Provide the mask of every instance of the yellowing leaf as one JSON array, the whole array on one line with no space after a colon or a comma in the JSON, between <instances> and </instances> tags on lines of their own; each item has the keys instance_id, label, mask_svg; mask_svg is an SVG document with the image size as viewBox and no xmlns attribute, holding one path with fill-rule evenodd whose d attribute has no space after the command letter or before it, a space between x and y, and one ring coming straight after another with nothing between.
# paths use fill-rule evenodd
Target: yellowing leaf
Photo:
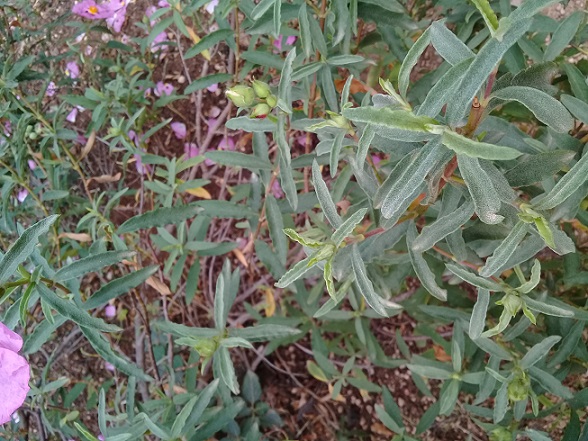
<instances>
[{"instance_id":1,"label":"yellowing leaf","mask_svg":"<svg viewBox=\"0 0 588 441\"><path fill-rule=\"evenodd\" d=\"M308 360L307 363L307 369L310 374L316 379L322 382L328 382L328 380L324 372L323 371L317 364L310 360Z\"/></svg>"},{"instance_id":2,"label":"yellowing leaf","mask_svg":"<svg viewBox=\"0 0 588 441\"><path fill-rule=\"evenodd\" d=\"M243 252L239 249L235 249L233 250L232 251L234 255L235 255L242 265L248 268L248 263Z\"/></svg>"},{"instance_id":3,"label":"yellowing leaf","mask_svg":"<svg viewBox=\"0 0 588 441\"><path fill-rule=\"evenodd\" d=\"M340 393L333 399L338 402L345 403L346 401L346 399ZM334 387L330 382L328 385L328 388L330 396L332 396L333 391Z\"/></svg>"},{"instance_id":4,"label":"yellowing leaf","mask_svg":"<svg viewBox=\"0 0 588 441\"><path fill-rule=\"evenodd\" d=\"M187 29L189 34L194 43L195 44L199 43L201 39L190 26L186 26ZM210 52L207 50L203 50L205 51L201 52L202 56L208 61L210 61Z\"/></svg>"},{"instance_id":5,"label":"yellowing leaf","mask_svg":"<svg viewBox=\"0 0 588 441\"><path fill-rule=\"evenodd\" d=\"M266 303L265 310L266 317L271 317L274 315L276 308L275 297L274 299L273 291L268 288L264 291Z\"/></svg>"},{"instance_id":6,"label":"yellowing leaf","mask_svg":"<svg viewBox=\"0 0 588 441\"><path fill-rule=\"evenodd\" d=\"M211 195L205 188L199 187L201 188L187 189L186 192L188 193L195 196L205 199L209 200L211 199Z\"/></svg>"}]
</instances>

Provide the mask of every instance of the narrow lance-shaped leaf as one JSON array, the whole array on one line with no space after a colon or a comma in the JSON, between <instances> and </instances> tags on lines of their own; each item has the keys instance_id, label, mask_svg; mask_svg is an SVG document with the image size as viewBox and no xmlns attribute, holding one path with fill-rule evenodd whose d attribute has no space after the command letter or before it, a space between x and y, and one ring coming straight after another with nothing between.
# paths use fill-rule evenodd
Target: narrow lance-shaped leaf
<instances>
[{"instance_id":1,"label":"narrow lance-shaped leaf","mask_svg":"<svg viewBox=\"0 0 588 441\"><path fill-rule=\"evenodd\" d=\"M462 176L467 185L468 190L472 198L476 211L481 221L487 224L495 224L499 223L503 220L503 216L497 214L501 207L501 202L498 194L492 183L490 178L480 165L477 158L473 158L464 155L458 154L458 165Z\"/></svg>"},{"instance_id":2,"label":"narrow lance-shaped leaf","mask_svg":"<svg viewBox=\"0 0 588 441\"><path fill-rule=\"evenodd\" d=\"M367 304L376 312L382 316L388 317L388 315L383 305L382 299L379 296L374 290L372 282L369 279L367 275L366 269L356 244L354 244L352 250L352 266L358 287Z\"/></svg>"},{"instance_id":3,"label":"narrow lance-shaped leaf","mask_svg":"<svg viewBox=\"0 0 588 441\"><path fill-rule=\"evenodd\" d=\"M284 225L281 211L274 196L270 194L266 199L265 205L266 209L266 214L270 236L272 243L281 263L285 265L287 256L288 246L286 235L283 233Z\"/></svg>"},{"instance_id":4,"label":"narrow lance-shaped leaf","mask_svg":"<svg viewBox=\"0 0 588 441\"><path fill-rule=\"evenodd\" d=\"M362 168L366 159L370 146L376 134L376 131L373 125L368 124L364 129L358 143L358 148L356 156L356 160L358 168Z\"/></svg>"},{"instance_id":5,"label":"narrow lance-shaped leaf","mask_svg":"<svg viewBox=\"0 0 588 441\"><path fill-rule=\"evenodd\" d=\"M354 213L347 219L343 222L339 228L333 233L331 239L337 247L342 243L344 239L350 235L358 224L363 220L367 211L367 208L362 208Z\"/></svg>"},{"instance_id":6,"label":"narrow lance-shaped leaf","mask_svg":"<svg viewBox=\"0 0 588 441\"><path fill-rule=\"evenodd\" d=\"M544 61L552 61L564 50L574 37L580 25L584 20L585 12L581 11L577 11L569 16L561 22L551 37L550 43L545 50L543 58Z\"/></svg>"},{"instance_id":7,"label":"narrow lance-shaped leaf","mask_svg":"<svg viewBox=\"0 0 588 441\"><path fill-rule=\"evenodd\" d=\"M383 217L388 218L394 217L398 211L402 209L406 200L411 197L414 191L424 180L427 175L445 155L446 151L440 144L439 140L432 140L424 146L398 178L392 173L380 188L374 198L374 207L381 207Z\"/></svg>"},{"instance_id":8,"label":"narrow lance-shaped leaf","mask_svg":"<svg viewBox=\"0 0 588 441\"><path fill-rule=\"evenodd\" d=\"M316 265L309 264L318 252L317 251L303 260L297 263L285 273L275 285L276 287L281 288L286 288L286 287L300 278L312 268Z\"/></svg>"},{"instance_id":9,"label":"narrow lance-shaped leaf","mask_svg":"<svg viewBox=\"0 0 588 441\"><path fill-rule=\"evenodd\" d=\"M518 292L526 294L533 290L539 283L540 281L541 265L539 260L535 259L534 263L531 270L531 275L530 280L524 283L517 288Z\"/></svg>"},{"instance_id":10,"label":"narrow lance-shaped leaf","mask_svg":"<svg viewBox=\"0 0 588 441\"><path fill-rule=\"evenodd\" d=\"M488 290L480 288L478 291L478 296L475 304L473 308L471 317L469 325L469 335L472 340L478 339L482 334L485 326L487 310L489 304L490 298L490 294Z\"/></svg>"},{"instance_id":11,"label":"narrow lance-shaped leaf","mask_svg":"<svg viewBox=\"0 0 588 441\"><path fill-rule=\"evenodd\" d=\"M502 286L495 282L481 277L459 266L454 264L448 263L446 265L447 269L468 283L479 288L485 289L491 291L499 292L503 290Z\"/></svg>"},{"instance_id":12,"label":"narrow lance-shaped leaf","mask_svg":"<svg viewBox=\"0 0 588 441\"><path fill-rule=\"evenodd\" d=\"M456 124L465 116L474 97L487 79L495 67L500 61L508 49L522 37L529 28L531 24L531 20L524 20L508 29L501 40L493 38L486 43L478 53L460 83L452 100L449 101L446 114L447 120L450 124Z\"/></svg>"},{"instance_id":13,"label":"narrow lance-shaped leaf","mask_svg":"<svg viewBox=\"0 0 588 441\"><path fill-rule=\"evenodd\" d=\"M227 295L228 291L225 287L225 283L224 276L221 274L217 279L214 302L214 314L215 324L217 329L221 330L225 328L225 323L224 318L228 312L225 310L226 306L226 302L224 297Z\"/></svg>"},{"instance_id":14,"label":"narrow lance-shaped leaf","mask_svg":"<svg viewBox=\"0 0 588 441\"><path fill-rule=\"evenodd\" d=\"M312 39L310 31L310 25L307 13L307 8L305 2L303 2L300 8L298 17L299 21L300 37L303 50L306 58L309 58L312 53Z\"/></svg>"},{"instance_id":15,"label":"narrow lance-shaped leaf","mask_svg":"<svg viewBox=\"0 0 588 441\"><path fill-rule=\"evenodd\" d=\"M499 25L498 20L496 15L489 4L488 0L472 0L472 1L482 16L492 35L497 30Z\"/></svg>"},{"instance_id":16,"label":"narrow lance-shaped leaf","mask_svg":"<svg viewBox=\"0 0 588 441\"><path fill-rule=\"evenodd\" d=\"M398 85L400 94L404 99L406 96L410 79L410 74L413 68L417 63L419 58L423 53L430 42L430 28L427 28L411 47L402 63L398 76Z\"/></svg>"},{"instance_id":17,"label":"narrow lance-shaped leaf","mask_svg":"<svg viewBox=\"0 0 588 441\"><path fill-rule=\"evenodd\" d=\"M553 208L563 202L577 190L588 178L588 152L568 171L565 176L561 178L548 194L539 200L538 204L535 204L535 208L539 210L545 210Z\"/></svg>"},{"instance_id":18,"label":"narrow lance-shaped leaf","mask_svg":"<svg viewBox=\"0 0 588 441\"><path fill-rule=\"evenodd\" d=\"M88 256L72 263L69 265L58 270L54 276L53 279L60 282L81 276L91 272L95 272L105 267L118 263L123 260L132 257L136 253L131 251L106 251L108 252Z\"/></svg>"},{"instance_id":19,"label":"narrow lance-shaped leaf","mask_svg":"<svg viewBox=\"0 0 588 441\"><path fill-rule=\"evenodd\" d=\"M588 102L583 101L573 96L565 94L562 94L561 99L562 103L564 104L574 117L583 123L588 125Z\"/></svg>"},{"instance_id":20,"label":"narrow lance-shaped leaf","mask_svg":"<svg viewBox=\"0 0 588 441\"><path fill-rule=\"evenodd\" d=\"M474 213L474 205L470 202L466 202L454 212L439 218L431 224L426 226L422 229L421 234L417 237L413 243L413 250L416 252L423 252L431 248L437 243L453 232L457 230L467 222Z\"/></svg>"},{"instance_id":21,"label":"narrow lance-shaped leaf","mask_svg":"<svg viewBox=\"0 0 588 441\"><path fill-rule=\"evenodd\" d=\"M239 394L239 385L236 376L234 366L227 348L220 346L217 350L213 358L213 364L217 369L221 379L234 394Z\"/></svg>"},{"instance_id":22,"label":"narrow lance-shaped leaf","mask_svg":"<svg viewBox=\"0 0 588 441\"><path fill-rule=\"evenodd\" d=\"M268 11L270 7L272 7L275 0L262 0L254 7L251 13L251 17L253 20L257 20L262 17L264 13Z\"/></svg>"},{"instance_id":23,"label":"narrow lance-shaped leaf","mask_svg":"<svg viewBox=\"0 0 588 441\"><path fill-rule=\"evenodd\" d=\"M445 130L442 136L442 144L459 154L474 158L493 160L509 160L514 159L522 155L522 152L512 148L478 141L467 138L455 132L449 130Z\"/></svg>"},{"instance_id":24,"label":"narrow lance-shaped leaf","mask_svg":"<svg viewBox=\"0 0 588 441\"><path fill-rule=\"evenodd\" d=\"M346 131L340 130L335 137L333 144L330 154L329 162L330 174L333 179L336 175L338 170L339 158L341 150L343 145L343 141L345 137Z\"/></svg>"},{"instance_id":25,"label":"narrow lance-shaped leaf","mask_svg":"<svg viewBox=\"0 0 588 441\"><path fill-rule=\"evenodd\" d=\"M499 90L492 94L493 97L509 101L515 101L519 102L529 109L535 116L539 120L558 132L567 132L573 129L574 125L574 120L563 104L551 96L544 92L533 87L519 86L510 86Z\"/></svg>"},{"instance_id":26,"label":"narrow lance-shaped leaf","mask_svg":"<svg viewBox=\"0 0 588 441\"><path fill-rule=\"evenodd\" d=\"M187 205L181 206L159 208L131 218L124 222L117 230L117 234L122 234L138 230L178 223L191 218L201 211L200 207L193 205Z\"/></svg>"},{"instance_id":27,"label":"narrow lance-shaped leaf","mask_svg":"<svg viewBox=\"0 0 588 441\"><path fill-rule=\"evenodd\" d=\"M322 210L330 224L335 228L339 228L343 222L337 211L337 209L333 201L326 184L323 179L321 174L319 166L315 159L312 168L312 175L316 193Z\"/></svg>"},{"instance_id":28,"label":"narrow lance-shaped leaf","mask_svg":"<svg viewBox=\"0 0 588 441\"><path fill-rule=\"evenodd\" d=\"M269 341L281 338L292 337L301 334L300 330L290 327L281 325L269 324L263 324L255 326L243 328L229 328L229 335L232 337L239 337L247 340L250 342L258 342Z\"/></svg>"},{"instance_id":29,"label":"narrow lance-shaped leaf","mask_svg":"<svg viewBox=\"0 0 588 441\"><path fill-rule=\"evenodd\" d=\"M54 309L61 314L80 326L107 332L116 332L122 330L118 326L106 323L101 319L92 316L72 302L61 298L51 290L41 283L36 286L36 287L42 299Z\"/></svg>"},{"instance_id":30,"label":"narrow lance-shaped leaf","mask_svg":"<svg viewBox=\"0 0 588 441\"><path fill-rule=\"evenodd\" d=\"M281 102L282 106L287 106L281 109L291 114L292 90L292 65L294 60L296 56L296 49L294 46L288 54L284 63L284 67L281 74L278 89L278 97ZM280 1L276 1L276 3L281 3Z\"/></svg>"},{"instance_id":31,"label":"narrow lance-shaped leaf","mask_svg":"<svg viewBox=\"0 0 588 441\"><path fill-rule=\"evenodd\" d=\"M488 277L492 275L502 267L502 266L515 251L518 246L527 234L528 230L527 224L521 221L519 221L512 229L505 239L498 246L493 253L487 260L483 268L481 268L479 272L481 276Z\"/></svg>"},{"instance_id":32,"label":"narrow lance-shaped leaf","mask_svg":"<svg viewBox=\"0 0 588 441\"><path fill-rule=\"evenodd\" d=\"M361 107L357 108L348 108L343 110L343 116L353 121L365 123L395 129L425 133L430 133L430 124L438 124L434 119L424 116L417 116L412 113L405 110L393 110L389 108Z\"/></svg>"},{"instance_id":33,"label":"narrow lance-shaped leaf","mask_svg":"<svg viewBox=\"0 0 588 441\"><path fill-rule=\"evenodd\" d=\"M431 24L430 31L430 35L431 43L439 54L449 63L454 66L474 56L474 53L451 31L445 26L443 21L436 21Z\"/></svg>"},{"instance_id":34,"label":"narrow lance-shaped leaf","mask_svg":"<svg viewBox=\"0 0 588 441\"><path fill-rule=\"evenodd\" d=\"M417 235L416 226L412 222L407 231L406 239L410 258L416 274L426 290L435 297L443 301L447 300L447 291L439 287L435 281L435 277L421 253L415 253L412 249L412 245Z\"/></svg>"},{"instance_id":35,"label":"narrow lance-shaped leaf","mask_svg":"<svg viewBox=\"0 0 588 441\"><path fill-rule=\"evenodd\" d=\"M0 286L4 284L12 275L16 270L19 264L26 260L33 251L37 244L39 237L47 233L52 225L58 217L58 215L53 215L40 221L25 230L13 245L0 260Z\"/></svg>"},{"instance_id":36,"label":"narrow lance-shaped leaf","mask_svg":"<svg viewBox=\"0 0 588 441\"><path fill-rule=\"evenodd\" d=\"M569 163L575 155L575 151L565 150L557 150L555 151L545 152L530 156L519 161L516 166L506 172L505 177L511 186L516 187L528 185L541 181L546 178L551 177Z\"/></svg>"},{"instance_id":37,"label":"narrow lance-shaped leaf","mask_svg":"<svg viewBox=\"0 0 588 441\"><path fill-rule=\"evenodd\" d=\"M522 369L527 369L535 364L540 360L546 356L547 356L551 348L561 340L561 336L549 336L543 340L532 347L525 355L520 361L520 365Z\"/></svg>"}]
</instances>

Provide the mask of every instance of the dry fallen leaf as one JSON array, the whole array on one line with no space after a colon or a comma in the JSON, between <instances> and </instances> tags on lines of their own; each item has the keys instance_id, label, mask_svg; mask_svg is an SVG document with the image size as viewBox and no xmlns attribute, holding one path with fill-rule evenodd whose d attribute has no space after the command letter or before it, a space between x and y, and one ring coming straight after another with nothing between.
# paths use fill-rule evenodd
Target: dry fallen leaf
<instances>
[{"instance_id":1,"label":"dry fallen leaf","mask_svg":"<svg viewBox=\"0 0 588 441\"><path fill-rule=\"evenodd\" d=\"M87 156L92 149L95 143L96 136L96 132L93 130L89 136L87 141L84 147L81 152L79 159L80 161Z\"/></svg>"},{"instance_id":2,"label":"dry fallen leaf","mask_svg":"<svg viewBox=\"0 0 588 441\"><path fill-rule=\"evenodd\" d=\"M94 181L98 183L107 183L116 182L120 181L122 174L119 172L114 175L103 175L96 177L92 177L88 179L88 184L92 181Z\"/></svg>"},{"instance_id":3,"label":"dry fallen leaf","mask_svg":"<svg viewBox=\"0 0 588 441\"><path fill-rule=\"evenodd\" d=\"M233 253L242 265L246 268L248 268L248 263L242 251L237 248L231 251L233 252Z\"/></svg>"},{"instance_id":4,"label":"dry fallen leaf","mask_svg":"<svg viewBox=\"0 0 588 441\"><path fill-rule=\"evenodd\" d=\"M190 36L194 43L195 44L200 43L201 39L190 26L186 26L186 28ZM210 58L210 53L207 48L206 50L202 51L201 53L206 60L210 62L211 56Z\"/></svg>"},{"instance_id":5,"label":"dry fallen leaf","mask_svg":"<svg viewBox=\"0 0 588 441\"><path fill-rule=\"evenodd\" d=\"M58 235L58 238L65 238L63 237L70 239L80 242L89 242L92 240L91 236L85 233L73 233L63 232Z\"/></svg>"},{"instance_id":6,"label":"dry fallen leaf","mask_svg":"<svg viewBox=\"0 0 588 441\"><path fill-rule=\"evenodd\" d=\"M370 428L373 433L387 437L390 437L394 435L394 432L391 431L386 427L382 424L377 422L372 424Z\"/></svg>"},{"instance_id":7,"label":"dry fallen leaf","mask_svg":"<svg viewBox=\"0 0 588 441\"><path fill-rule=\"evenodd\" d=\"M433 345L433 347L435 358L439 361L444 362L448 362L452 360L450 355L448 355L442 347L437 345Z\"/></svg>"},{"instance_id":8,"label":"dry fallen leaf","mask_svg":"<svg viewBox=\"0 0 588 441\"><path fill-rule=\"evenodd\" d=\"M200 188L189 189L185 190L186 192L190 194L201 198L210 200L212 196L211 195L205 188L200 187Z\"/></svg>"},{"instance_id":9,"label":"dry fallen leaf","mask_svg":"<svg viewBox=\"0 0 588 441\"><path fill-rule=\"evenodd\" d=\"M342 393L340 393L333 399L338 402L345 403L346 401L345 397L340 394ZM334 388L332 384L330 383L328 383L328 388L330 396L332 397L333 390Z\"/></svg>"},{"instance_id":10,"label":"dry fallen leaf","mask_svg":"<svg viewBox=\"0 0 588 441\"><path fill-rule=\"evenodd\" d=\"M350 93L353 94L360 93L364 93L368 91L367 87L360 81L354 78L351 83L350 89ZM347 79L340 79L334 81L335 86L338 93L341 93Z\"/></svg>"},{"instance_id":11,"label":"dry fallen leaf","mask_svg":"<svg viewBox=\"0 0 588 441\"><path fill-rule=\"evenodd\" d=\"M162 295L166 296L171 295L171 291L170 291L169 287L159 280L152 276L145 280L147 284L157 291Z\"/></svg>"}]
</instances>

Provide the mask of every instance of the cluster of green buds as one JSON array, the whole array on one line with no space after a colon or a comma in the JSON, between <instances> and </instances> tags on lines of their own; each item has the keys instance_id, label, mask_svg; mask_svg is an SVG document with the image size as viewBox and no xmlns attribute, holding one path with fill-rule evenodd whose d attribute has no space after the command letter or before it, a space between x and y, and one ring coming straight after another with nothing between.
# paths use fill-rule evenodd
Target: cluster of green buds
<instances>
[{"instance_id":1,"label":"cluster of green buds","mask_svg":"<svg viewBox=\"0 0 588 441\"><path fill-rule=\"evenodd\" d=\"M526 400L529 395L531 391L531 381L529 375L525 371L518 369L514 377L509 383L507 389L509 399L513 402L517 402L519 401Z\"/></svg>"},{"instance_id":2,"label":"cluster of green buds","mask_svg":"<svg viewBox=\"0 0 588 441\"><path fill-rule=\"evenodd\" d=\"M42 124L38 123L33 126L34 125L27 125L25 129L25 135L28 139L33 140L37 140L39 136L43 134L43 129Z\"/></svg>"},{"instance_id":3,"label":"cluster of green buds","mask_svg":"<svg viewBox=\"0 0 588 441\"><path fill-rule=\"evenodd\" d=\"M512 432L507 429L503 427L498 427L490 432L490 438L489 436L490 441L512 441L513 437L513 436Z\"/></svg>"},{"instance_id":4,"label":"cluster of green buds","mask_svg":"<svg viewBox=\"0 0 588 441\"><path fill-rule=\"evenodd\" d=\"M251 87L242 85L237 85L227 90L226 95L238 108L253 108L250 114L251 118L264 119L278 104L278 99L272 92L268 84L258 80L253 80Z\"/></svg>"}]
</instances>

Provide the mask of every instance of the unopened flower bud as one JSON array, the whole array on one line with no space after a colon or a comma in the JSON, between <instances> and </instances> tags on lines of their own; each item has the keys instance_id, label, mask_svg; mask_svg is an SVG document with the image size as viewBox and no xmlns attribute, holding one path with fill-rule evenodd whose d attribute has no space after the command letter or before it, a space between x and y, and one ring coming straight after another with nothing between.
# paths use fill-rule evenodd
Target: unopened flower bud
<instances>
[{"instance_id":1,"label":"unopened flower bud","mask_svg":"<svg viewBox=\"0 0 588 441\"><path fill-rule=\"evenodd\" d=\"M266 97L266 103L272 108L276 107L277 105L277 101L278 101L276 96L270 94L270 95Z\"/></svg>"},{"instance_id":2,"label":"unopened flower bud","mask_svg":"<svg viewBox=\"0 0 588 441\"><path fill-rule=\"evenodd\" d=\"M256 118L261 119L267 117L271 110L270 106L264 103L261 103L256 105L250 115L252 118Z\"/></svg>"},{"instance_id":3,"label":"unopened flower bud","mask_svg":"<svg viewBox=\"0 0 588 441\"><path fill-rule=\"evenodd\" d=\"M217 348L217 344L214 340L202 339L197 342L193 347L199 354L203 358L208 358L212 356L215 352Z\"/></svg>"},{"instance_id":4,"label":"unopened flower bud","mask_svg":"<svg viewBox=\"0 0 588 441\"><path fill-rule=\"evenodd\" d=\"M237 85L226 91L226 96L238 107L251 107L255 100L255 94L254 90L250 87L245 86L241 85Z\"/></svg>"},{"instance_id":5,"label":"unopened flower bud","mask_svg":"<svg viewBox=\"0 0 588 441\"><path fill-rule=\"evenodd\" d=\"M257 80L252 81L252 86L257 96L258 97L263 99L271 95L271 90L268 84L264 82Z\"/></svg>"},{"instance_id":6,"label":"unopened flower bud","mask_svg":"<svg viewBox=\"0 0 588 441\"><path fill-rule=\"evenodd\" d=\"M530 383L529 379L525 376L519 376L509 383L508 388L508 396L510 400L514 402L523 400L527 398L529 390Z\"/></svg>"}]
</instances>

